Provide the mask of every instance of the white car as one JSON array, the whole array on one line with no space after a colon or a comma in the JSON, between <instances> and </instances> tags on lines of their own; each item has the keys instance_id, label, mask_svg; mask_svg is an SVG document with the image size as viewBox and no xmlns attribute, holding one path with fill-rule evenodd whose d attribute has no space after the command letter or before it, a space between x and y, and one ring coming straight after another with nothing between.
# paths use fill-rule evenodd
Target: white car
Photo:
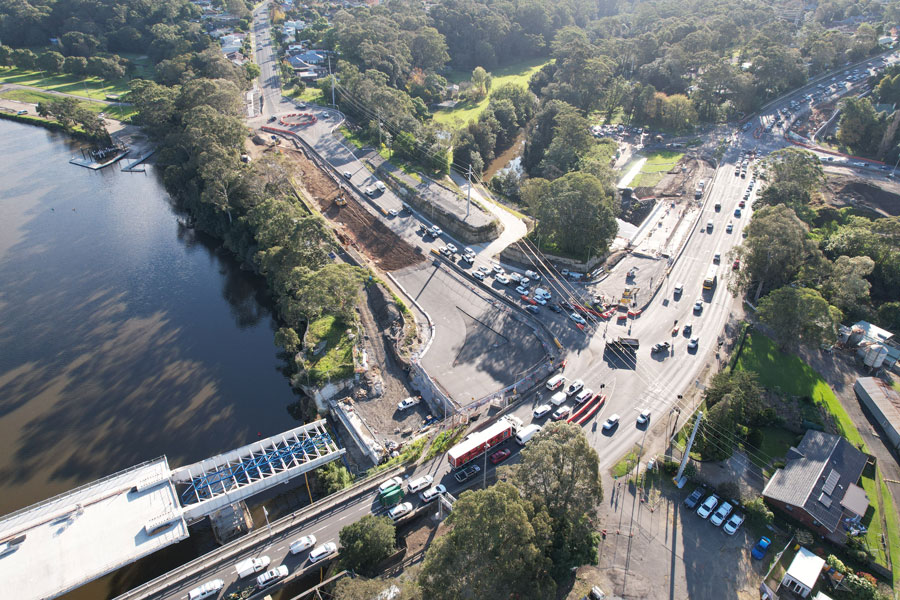
<instances>
[{"instance_id":1,"label":"white car","mask_svg":"<svg viewBox=\"0 0 900 600\"><path fill-rule=\"evenodd\" d=\"M372 196L373 196L375 192L375 188L370 186L365 189L365 194L371 197Z\"/></svg>"},{"instance_id":2,"label":"white car","mask_svg":"<svg viewBox=\"0 0 900 600\"><path fill-rule=\"evenodd\" d=\"M649 409L642 410L637 419L637 423L640 425L644 425L648 423L650 419L651 413Z\"/></svg>"},{"instance_id":3,"label":"white car","mask_svg":"<svg viewBox=\"0 0 900 600\"><path fill-rule=\"evenodd\" d=\"M584 383L581 379L577 379L572 381L566 390L566 396L572 396L576 394L581 391L584 387Z\"/></svg>"},{"instance_id":4,"label":"white car","mask_svg":"<svg viewBox=\"0 0 900 600\"><path fill-rule=\"evenodd\" d=\"M429 229L429 233L435 238L439 237L443 233L441 228L435 225Z\"/></svg>"},{"instance_id":5,"label":"white car","mask_svg":"<svg viewBox=\"0 0 900 600\"><path fill-rule=\"evenodd\" d=\"M289 572L287 565L281 565L276 568L268 571L262 574L257 577L257 587L262 588L272 584L274 582L287 576Z\"/></svg>"},{"instance_id":6,"label":"white car","mask_svg":"<svg viewBox=\"0 0 900 600\"><path fill-rule=\"evenodd\" d=\"M570 319L579 324L584 325L586 324L586 320L577 313L574 312L569 315Z\"/></svg>"},{"instance_id":7,"label":"white car","mask_svg":"<svg viewBox=\"0 0 900 600\"><path fill-rule=\"evenodd\" d=\"M378 493L380 494L393 487L397 486L402 485L402 480L398 475L387 480L381 484L378 488Z\"/></svg>"},{"instance_id":8,"label":"white car","mask_svg":"<svg viewBox=\"0 0 900 600\"><path fill-rule=\"evenodd\" d=\"M408 484L408 493L416 493L430 486L433 482L433 476L427 473L426 475L411 481Z\"/></svg>"},{"instance_id":9,"label":"white car","mask_svg":"<svg viewBox=\"0 0 900 600\"><path fill-rule=\"evenodd\" d=\"M734 535L746 518L742 514L735 512L731 516L728 520L724 525L723 529L727 535Z\"/></svg>"},{"instance_id":10,"label":"white car","mask_svg":"<svg viewBox=\"0 0 900 600\"><path fill-rule=\"evenodd\" d=\"M512 272L508 274L511 281L520 282L522 278L520 274L516 272Z\"/></svg>"},{"instance_id":11,"label":"white car","mask_svg":"<svg viewBox=\"0 0 900 600\"><path fill-rule=\"evenodd\" d=\"M348 179L348 180L352 178L352 173L349 171L344 171L343 174L344 178Z\"/></svg>"},{"instance_id":12,"label":"white car","mask_svg":"<svg viewBox=\"0 0 900 600\"><path fill-rule=\"evenodd\" d=\"M448 243L446 247L450 250L450 252L455 254L457 252L457 248L454 244L450 243Z\"/></svg>"},{"instance_id":13,"label":"white car","mask_svg":"<svg viewBox=\"0 0 900 600\"><path fill-rule=\"evenodd\" d=\"M526 270L526 271L525 275L530 278L538 282L541 278L540 274L534 271L530 270Z\"/></svg>"},{"instance_id":14,"label":"white car","mask_svg":"<svg viewBox=\"0 0 900 600\"><path fill-rule=\"evenodd\" d=\"M401 518L412 511L413 507L410 502L405 502L397 505L392 508L388 511L388 515L391 519L395 521Z\"/></svg>"},{"instance_id":15,"label":"white car","mask_svg":"<svg viewBox=\"0 0 900 600\"><path fill-rule=\"evenodd\" d=\"M224 580L220 579L216 579L205 583L189 591L188 600L201 600L218 594L216 593L224 587Z\"/></svg>"},{"instance_id":16,"label":"white car","mask_svg":"<svg viewBox=\"0 0 900 600\"><path fill-rule=\"evenodd\" d=\"M536 407L533 411L533 417L536 419L541 418L548 414L552 410L552 406L548 404L543 404Z\"/></svg>"},{"instance_id":17,"label":"white car","mask_svg":"<svg viewBox=\"0 0 900 600\"><path fill-rule=\"evenodd\" d=\"M439 484L434 486L433 486L424 491L420 493L420 497L423 502L427 503L433 500L442 494L446 492L445 486Z\"/></svg>"},{"instance_id":18,"label":"white car","mask_svg":"<svg viewBox=\"0 0 900 600\"><path fill-rule=\"evenodd\" d=\"M409 397L402 400L398 403L398 410L405 410L413 406L417 405L420 401L418 397Z\"/></svg>"},{"instance_id":19,"label":"white car","mask_svg":"<svg viewBox=\"0 0 900 600\"><path fill-rule=\"evenodd\" d=\"M618 425L620 418L619 414L613 414L605 421L603 425L603 429L608 431L612 429Z\"/></svg>"},{"instance_id":20,"label":"white car","mask_svg":"<svg viewBox=\"0 0 900 600\"><path fill-rule=\"evenodd\" d=\"M731 233L733 230L733 226L732 222L729 222L726 227L726 231L727 233Z\"/></svg>"},{"instance_id":21,"label":"white car","mask_svg":"<svg viewBox=\"0 0 900 600\"><path fill-rule=\"evenodd\" d=\"M552 418L553 420L558 421L567 418L571 412L571 407L567 406L561 406L553 413Z\"/></svg>"},{"instance_id":22,"label":"white car","mask_svg":"<svg viewBox=\"0 0 900 600\"><path fill-rule=\"evenodd\" d=\"M709 517L718 504L719 498L715 495L711 495L697 508L697 513L701 518L705 519Z\"/></svg>"},{"instance_id":23,"label":"white car","mask_svg":"<svg viewBox=\"0 0 900 600\"><path fill-rule=\"evenodd\" d=\"M495 281L503 285L508 285L510 281L509 277L503 274L499 274L495 276Z\"/></svg>"},{"instance_id":24,"label":"white car","mask_svg":"<svg viewBox=\"0 0 900 600\"><path fill-rule=\"evenodd\" d=\"M451 252L447 246L441 246L439 249L440 254L441 254L448 257L452 257L453 253Z\"/></svg>"},{"instance_id":25,"label":"white car","mask_svg":"<svg viewBox=\"0 0 900 600\"><path fill-rule=\"evenodd\" d=\"M594 393L591 389L586 388L579 392L576 397L575 400L578 404L582 404L586 401L593 397Z\"/></svg>"},{"instance_id":26,"label":"white car","mask_svg":"<svg viewBox=\"0 0 900 600\"><path fill-rule=\"evenodd\" d=\"M688 348L689 350L693 350L698 348L699 341L699 337L694 337L690 338L690 340L688 344Z\"/></svg>"},{"instance_id":27,"label":"white car","mask_svg":"<svg viewBox=\"0 0 900 600\"><path fill-rule=\"evenodd\" d=\"M547 300L542 296L534 296L534 300L537 304L542 305L542 306L547 304Z\"/></svg>"},{"instance_id":28,"label":"white car","mask_svg":"<svg viewBox=\"0 0 900 600\"><path fill-rule=\"evenodd\" d=\"M316 547L309 555L309 559L310 563L316 563L336 553L337 549L335 542L329 542Z\"/></svg>"},{"instance_id":29,"label":"white car","mask_svg":"<svg viewBox=\"0 0 900 600\"><path fill-rule=\"evenodd\" d=\"M484 281L485 277L484 273L480 272L482 271L477 271L472 272L472 277L480 281Z\"/></svg>"},{"instance_id":30,"label":"white car","mask_svg":"<svg viewBox=\"0 0 900 600\"><path fill-rule=\"evenodd\" d=\"M297 554L315 546L317 541L316 537L313 535L306 535L291 543L290 548L291 554Z\"/></svg>"},{"instance_id":31,"label":"white car","mask_svg":"<svg viewBox=\"0 0 900 600\"><path fill-rule=\"evenodd\" d=\"M721 254L719 253L715 253L713 259L713 263L719 264L721 258Z\"/></svg>"},{"instance_id":32,"label":"white car","mask_svg":"<svg viewBox=\"0 0 900 600\"><path fill-rule=\"evenodd\" d=\"M723 502L711 517L710 522L717 527L721 525L725 520L728 516L732 510L732 505L728 502Z\"/></svg>"},{"instance_id":33,"label":"white car","mask_svg":"<svg viewBox=\"0 0 900 600\"><path fill-rule=\"evenodd\" d=\"M702 312L703 310L703 301L702 299L698 299L695 303L693 310L698 313Z\"/></svg>"},{"instance_id":34,"label":"white car","mask_svg":"<svg viewBox=\"0 0 900 600\"><path fill-rule=\"evenodd\" d=\"M529 292L527 288L523 286L520 285L515 288L515 291L520 294L523 295L527 296Z\"/></svg>"},{"instance_id":35,"label":"white car","mask_svg":"<svg viewBox=\"0 0 900 600\"><path fill-rule=\"evenodd\" d=\"M490 273L490 271L487 267L482 265L483 266L478 267L478 271L486 275Z\"/></svg>"},{"instance_id":36,"label":"white car","mask_svg":"<svg viewBox=\"0 0 900 600\"><path fill-rule=\"evenodd\" d=\"M399 215L399 211L398 211L395 209L390 209L388 212L388 214L392 217L396 217Z\"/></svg>"},{"instance_id":37,"label":"white car","mask_svg":"<svg viewBox=\"0 0 900 600\"><path fill-rule=\"evenodd\" d=\"M492 267L493 272L498 275L504 273L504 269L498 264L493 264Z\"/></svg>"},{"instance_id":38,"label":"white car","mask_svg":"<svg viewBox=\"0 0 900 600\"><path fill-rule=\"evenodd\" d=\"M531 280L527 277L521 277L519 281L520 285L526 286L530 284Z\"/></svg>"}]
</instances>

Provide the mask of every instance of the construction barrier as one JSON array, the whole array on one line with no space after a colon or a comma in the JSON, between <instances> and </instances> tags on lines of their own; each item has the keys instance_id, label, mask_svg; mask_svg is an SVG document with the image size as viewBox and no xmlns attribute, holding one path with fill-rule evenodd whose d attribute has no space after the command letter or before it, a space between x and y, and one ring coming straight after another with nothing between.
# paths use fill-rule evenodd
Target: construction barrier
<instances>
[{"instance_id":1,"label":"construction barrier","mask_svg":"<svg viewBox=\"0 0 900 600\"><path fill-rule=\"evenodd\" d=\"M288 127L301 126L306 126L314 124L318 121L315 115L308 113L288 113L290 114L283 115L279 117L279 123L283 126ZM286 119L293 117L301 117L305 120L297 122L286 122Z\"/></svg>"}]
</instances>

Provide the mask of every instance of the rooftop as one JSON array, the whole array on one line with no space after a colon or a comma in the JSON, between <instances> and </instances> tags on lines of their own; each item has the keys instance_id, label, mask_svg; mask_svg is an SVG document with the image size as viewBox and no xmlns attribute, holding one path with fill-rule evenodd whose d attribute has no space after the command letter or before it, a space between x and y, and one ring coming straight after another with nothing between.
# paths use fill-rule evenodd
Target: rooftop
<instances>
[{"instance_id":1,"label":"rooftop","mask_svg":"<svg viewBox=\"0 0 900 600\"><path fill-rule=\"evenodd\" d=\"M0 553L0 578L6 590L17 590L16 597L21 600L56 597L161 548L188 537L187 527L181 516L175 489L168 479L170 472L166 457L160 457L10 514L0 519L0 540L11 543L5 554ZM150 536L145 528L150 520L162 525Z\"/></svg>"},{"instance_id":2,"label":"rooftop","mask_svg":"<svg viewBox=\"0 0 900 600\"><path fill-rule=\"evenodd\" d=\"M892 426L897 429L900 429L900 396L897 392L881 379L873 377L861 377L856 380L854 387L858 387L862 388Z\"/></svg>"},{"instance_id":3,"label":"rooftop","mask_svg":"<svg viewBox=\"0 0 900 600\"><path fill-rule=\"evenodd\" d=\"M817 556L805 548L801 547L797 553L787 571L787 575L811 589L815 586L824 564L825 560Z\"/></svg>"}]
</instances>

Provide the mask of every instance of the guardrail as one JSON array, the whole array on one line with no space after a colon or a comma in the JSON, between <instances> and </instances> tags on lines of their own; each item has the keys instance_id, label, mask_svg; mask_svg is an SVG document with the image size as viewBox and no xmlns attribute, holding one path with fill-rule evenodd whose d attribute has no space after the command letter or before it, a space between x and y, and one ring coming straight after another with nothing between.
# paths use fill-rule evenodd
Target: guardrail
<instances>
[{"instance_id":1,"label":"guardrail","mask_svg":"<svg viewBox=\"0 0 900 600\"><path fill-rule=\"evenodd\" d=\"M159 593L189 577L201 571L233 559L255 546L268 541L271 536L282 533L298 525L298 521L306 521L336 507L341 503L361 496L376 488L382 481L405 469L406 465L400 465L369 477L349 487L339 491L311 505L305 507L272 523L268 529L260 529L202 556L144 584L116 597L115 600L135 600Z\"/></svg>"}]
</instances>

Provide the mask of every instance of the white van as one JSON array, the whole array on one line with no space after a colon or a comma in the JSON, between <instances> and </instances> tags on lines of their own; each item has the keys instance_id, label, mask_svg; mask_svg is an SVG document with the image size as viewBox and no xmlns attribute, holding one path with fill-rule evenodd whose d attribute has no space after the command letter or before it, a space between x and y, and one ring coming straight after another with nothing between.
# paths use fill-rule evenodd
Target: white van
<instances>
[{"instance_id":1,"label":"white van","mask_svg":"<svg viewBox=\"0 0 900 600\"><path fill-rule=\"evenodd\" d=\"M383 192L387 189L384 183L380 181L376 181L375 186L379 191Z\"/></svg>"},{"instance_id":2,"label":"white van","mask_svg":"<svg viewBox=\"0 0 900 600\"><path fill-rule=\"evenodd\" d=\"M531 424L520 431L516 436L516 442L520 445L524 446L533 436L541 431L541 426L533 424Z\"/></svg>"},{"instance_id":3,"label":"white van","mask_svg":"<svg viewBox=\"0 0 900 600\"><path fill-rule=\"evenodd\" d=\"M536 297L542 297L548 300L551 298L551 292L543 288L535 288L533 295Z\"/></svg>"},{"instance_id":4,"label":"white van","mask_svg":"<svg viewBox=\"0 0 900 600\"><path fill-rule=\"evenodd\" d=\"M558 374L550 378L546 383L546 388L549 390L555 390L561 387L565 384L565 378L562 374Z\"/></svg>"},{"instance_id":5,"label":"white van","mask_svg":"<svg viewBox=\"0 0 900 600\"><path fill-rule=\"evenodd\" d=\"M567 398L567 394L563 391L559 391L552 396L550 400L554 406L559 406L565 402Z\"/></svg>"}]
</instances>

